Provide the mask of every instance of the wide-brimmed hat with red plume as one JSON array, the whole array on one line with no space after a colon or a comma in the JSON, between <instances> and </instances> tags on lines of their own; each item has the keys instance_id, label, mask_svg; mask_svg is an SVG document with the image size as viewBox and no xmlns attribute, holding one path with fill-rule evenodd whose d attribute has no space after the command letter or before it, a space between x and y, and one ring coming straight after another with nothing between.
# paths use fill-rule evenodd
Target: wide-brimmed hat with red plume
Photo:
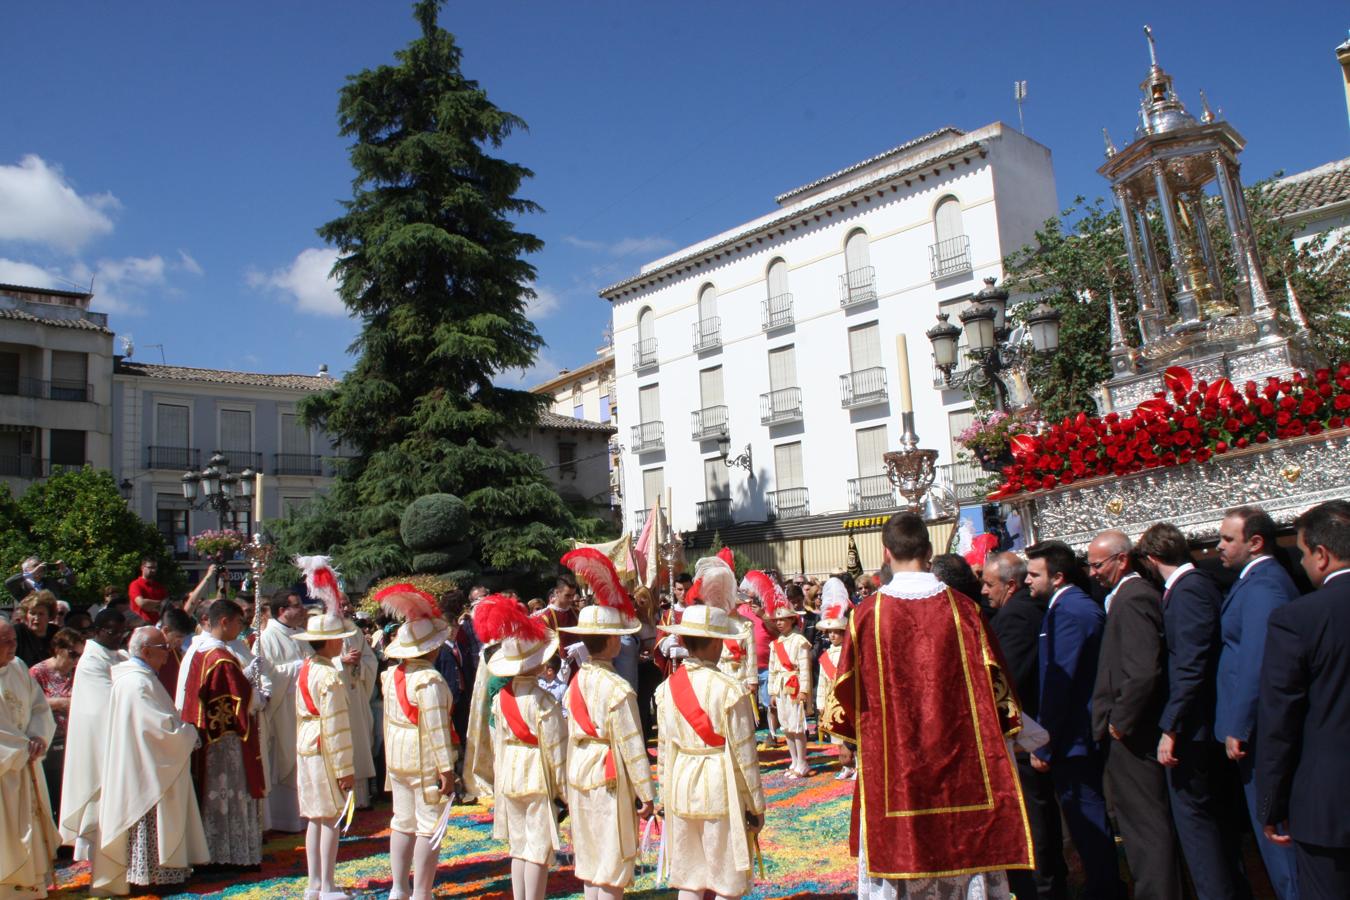
<instances>
[{"instance_id":1,"label":"wide-brimmed hat with red plume","mask_svg":"<svg viewBox=\"0 0 1350 900\"><path fill-rule=\"evenodd\" d=\"M475 634L484 644L494 642L499 645L486 664L490 673L498 677L510 677L536 669L557 652L558 642L556 634L548 628L542 620L530 617L517 599L501 594L492 594L480 600L475 607L473 617Z\"/></svg>"},{"instance_id":2,"label":"wide-brimmed hat with red plume","mask_svg":"<svg viewBox=\"0 0 1350 900\"><path fill-rule=\"evenodd\" d=\"M698 586L698 598L703 604L724 610L729 613L734 612L737 604L737 587L733 568L719 555L699 559L695 568L695 582Z\"/></svg>"},{"instance_id":3,"label":"wide-brimmed hat with red plume","mask_svg":"<svg viewBox=\"0 0 1350 900\"><path fill-rule=\"evenodd\" d=\"M760 570L751 570L746 573L739 585L739 590L749 596L758 599L767 608L776 588L774 581L764 572Z\"/></svg>"},{"instance_id":4,"label":"wide-brimmed hat with red plume","mask_svg":"<svg viewBox=\"0 0 1350 900\"><path fill-rule=\"evenodd\" d=\"M310 596L323 602L326 611L313 613L308 617L306 631L294 633L290 636L297 641L324 641L349 637L357 633L355 626L348 626L342 614L342 602L344 596L328 556L296 556L293 563L304 573L307 592Z\"/></svg>"},{"instance_id":5,"label":"wide-brimmed hat with red plume","mask_svg":"<svg viewBox=\"0 0 1350 900\"><path fill-rule=\"evenodd\" d=\"M782 588L775 584L769 599L765 603L765 609L766 617L772 619L781 619L799 617L805 615L791 604Z\"/></svg>"},{"instance_id":6,"label":"wide-brimmed hat with red plume","mask_svg":"<svg viewBox=\"0 0 1350 900\"><path fill-rule=\"evenodd\" d=\"M395 637L384 649L385 656L395 658L414 658L426 655L441 647L449 637L451 626L441 615L438 604L432 595L408 583L397 583L388 586L375 593L372 598L391 616L405 620Z\"/></svg>"},{"instance_id":7,"label":"wide-brimmed hat with red plume","mask_svg":"<svg viewBox=\"0 0 1350 900\"><path fill-rule=\"evenodd\" d=\"M616 569L611 560L595 548L583 547L569 552L561 558L561 563L588 584L597 601L581 611L576 626L560 628L562 632L581 635L620 635L636 633L641 627L633 602L622 585Z\"/></svg>"},{"instance_id":8,"label":"wide-brimmed hat with red plume","mask_svg":"<svg viewBox=\"0 0 1350 900\"><path fill-rule=\"evenodd\" d=\"M851 610L852 606L846 587L840 579L832 577L825 582L821 594L821 617L816 626L817 630L843 630L847 628L847 618Z\"/></svg>"}]
</instances>

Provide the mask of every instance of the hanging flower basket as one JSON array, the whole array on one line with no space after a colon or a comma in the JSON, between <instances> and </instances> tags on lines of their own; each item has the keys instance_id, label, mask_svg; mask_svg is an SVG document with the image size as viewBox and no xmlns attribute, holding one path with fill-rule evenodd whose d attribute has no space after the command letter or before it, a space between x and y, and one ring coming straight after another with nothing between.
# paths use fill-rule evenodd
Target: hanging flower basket
<instances>
[{"instance_id":1,"label":"hanging flower basket","mask_svg":"<svg viewBox=\"0 0 1350 900\"><path fill-rule=\"evenodd\" d=\"M189 547L202 557L218 563L223 563L235 557L248 544L247 537L237 530L229 529L203 531L189 539Z\"/></svg>"}]
</instances>

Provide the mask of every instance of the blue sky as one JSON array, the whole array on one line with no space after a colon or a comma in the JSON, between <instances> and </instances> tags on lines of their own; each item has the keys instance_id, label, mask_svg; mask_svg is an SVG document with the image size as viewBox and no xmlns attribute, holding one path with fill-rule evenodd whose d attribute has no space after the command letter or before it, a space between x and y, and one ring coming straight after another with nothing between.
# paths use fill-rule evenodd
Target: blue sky
<instances>
[{"instance_id":1,"label":"blue sky","mask_svg":"<svg viewBox=\"0 0 1350 900\"><path fill-rule=\"evenodd\" d=\"M501 150L537 173L522 191L546 210L522 223L547 243L534 258L541 297L533 312L548 345L522 382L532 384L593 358L609 313L595 292L658 256L770 210L774 195L946 124L972 129L998 119L1017 124L1012 81L1027 79L1026 130L1053 151L1061 207L1077 195L1100 196L1101 126L1123 146L1131 135L1148 55L1141 28L1149 22L1184 101L1197 112L1200 88L1249 141L1243 160L1247 181L1350 156L1350 128L1333 48L1346 37L1350 13L1344 2L1067 4L1057 3L559 2L498 1L447 5L441 19L464 49L464 72L531 127ZM409 4L396 0L216 3L90 2L8 3L0 50L0 282L88 285L120 334L134 335L138 359L182 365L313 373L322 362L341 373L357 325L344 316L325 279L331 257L314 232L351 192L346 143L336 134L336 94L346 75L383 62L417 33Z\"/></svg>"}]
</instances>

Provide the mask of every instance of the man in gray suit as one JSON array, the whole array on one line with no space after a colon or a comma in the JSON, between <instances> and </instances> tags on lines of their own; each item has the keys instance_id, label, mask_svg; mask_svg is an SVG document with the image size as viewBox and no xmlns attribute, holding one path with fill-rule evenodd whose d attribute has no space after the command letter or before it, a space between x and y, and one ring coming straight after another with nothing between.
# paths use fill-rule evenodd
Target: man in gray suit
<instances>
[{"instance_id":1,"label":"man in gray suit","mask_svg":"<svg viewBox=\"0 0 1350 900\"><path fill-rule=\"evenodd\" d=\"M1107 804L1114 812L1135 886L1135 897L1153 900L1181 900L1182 884L1177 841L1171 817L1165 771L1156 758L1160 716L1167 699L1167 655L1160 593L1134 570L1131 541L1121 531L1104 531L1090 543L1087 554L1090 575L1108 592L1105 602L1107 614L1092 701L1093 736L1106 748L1104 787Z\"/></svg>"}]
</instances>

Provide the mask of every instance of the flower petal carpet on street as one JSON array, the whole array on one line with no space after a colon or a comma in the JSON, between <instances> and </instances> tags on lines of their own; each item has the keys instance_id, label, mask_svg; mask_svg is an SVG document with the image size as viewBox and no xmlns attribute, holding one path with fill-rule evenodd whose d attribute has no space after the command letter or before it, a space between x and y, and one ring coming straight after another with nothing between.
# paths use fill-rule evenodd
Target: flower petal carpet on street
<instances>
[{"instance_id":1,"label":"flower petal carpet on street","mask_svg":"<svg viewBox=\"0 0 1350 900\"><path fill-rule=\"evenodd\" d=\"M782 747L760 751L768 814L760 840L766 877L757 877L753 898L856 897L856 862L848 853L849 812L855 782L834 779L838 769L834 747L812 743L809 760L818 773L809 779L786 779L787 751ZM492 840L490 802L457 806L443 843L435 892L438 897L510 899L510 866L503 843ZM200 875L166 893L141 896L254 898L301 897L306 887L303 836L272 834L265 843L262 872L226 876ZM385 897L389 889L389 810L387 801L359 814L341 844L337 874L338 886L354 897ZM70 898L86 896L90 881L89 864L58 861L58 888L51 897ZM675 892L655 878L656 852L652 849L641 858L640 873L628 895L652 898L675 897ZM582 888L565 856L551 871L547 890L549 898L582 897Z\"/></svg>"}]
</instances>

